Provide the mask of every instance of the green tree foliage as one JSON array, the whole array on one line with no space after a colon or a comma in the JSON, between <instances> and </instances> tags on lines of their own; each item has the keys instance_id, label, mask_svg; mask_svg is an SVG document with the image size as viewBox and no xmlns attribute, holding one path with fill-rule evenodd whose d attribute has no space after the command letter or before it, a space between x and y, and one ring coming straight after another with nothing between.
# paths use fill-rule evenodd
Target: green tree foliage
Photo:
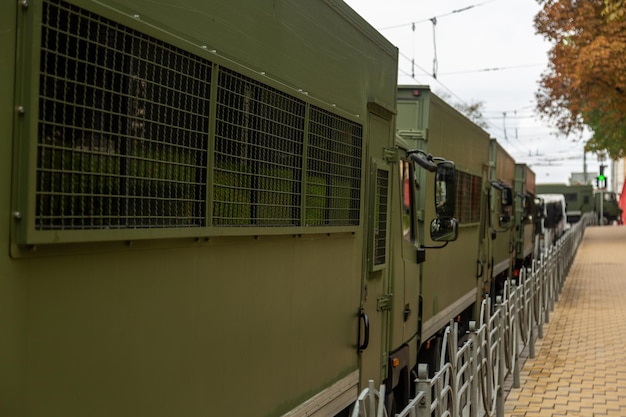
<instances>
[{"instance_id":1,"label":"green tree foliage","mask_svg":"<svg viewBox=\"0 0 626 417\"><path fill-rule=\"evenodd\" d=\"M606 151L613 158L626 156L626 78L626 13L624 0L537 0L542 9L535 18L535 27L538 34L542 35L553 45L549 55L550 62L540 81L540 87L536 94L539 112L555 122L560 131L566 135L581 130L587 125L594 134L587 144L587 151Z\"/></svg>"}]
</instances>

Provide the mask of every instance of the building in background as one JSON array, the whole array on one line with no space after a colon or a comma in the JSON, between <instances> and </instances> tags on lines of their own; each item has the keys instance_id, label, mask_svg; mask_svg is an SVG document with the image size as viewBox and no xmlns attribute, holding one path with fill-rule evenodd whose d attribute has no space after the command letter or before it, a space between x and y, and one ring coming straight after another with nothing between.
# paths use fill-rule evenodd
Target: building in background
<instances>
[{"instance_id":1,"label":"building in background","mask_svg":"<svg viewBox=\"0 0 626 417\"><path fill-rule=\"evenodd\" d=\"M572 172L569 181L569 185L595 185L595 181L598 175L598 172Z\"/></svg>"}]
</instances>

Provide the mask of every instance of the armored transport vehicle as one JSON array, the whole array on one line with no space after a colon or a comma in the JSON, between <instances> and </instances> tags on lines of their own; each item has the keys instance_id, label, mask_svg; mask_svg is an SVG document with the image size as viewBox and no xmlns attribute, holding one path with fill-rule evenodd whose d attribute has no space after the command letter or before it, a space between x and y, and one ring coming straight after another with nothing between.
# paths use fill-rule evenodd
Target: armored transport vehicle
<instances>
[{"instance_id":1,"label":"armored transport vehicle","mask_svg":"<svg viewBox=\"0 0 626 417\"><path fill-rule=\"evenodd\" d=\"M0 416L52 416L328 416L348 412L361 386L370 380L390 385L389 403L402 405L399 372L415 366L419 332L423 224L432 217L432 237L441 242L456 238L454 207L443 197L456 194L453 164L413 149L414 143L395 139L397 49L341 1L273 2L197 1L46 0L31 2L7 2L0 17L0 209L4 219L0 224L0 334ZM442 206L423 215L425 199L417 193L436 178ZM405 352L411 347L398 368L390 366L391 352Z\"/></svg>"},{"instance_id":2,"label":"armored transport vehicle","mask_svg":"<svg viewBox=\"0 0 626 417\"><path fill-rule=\"evenodd\" d=\"M523 267L531 267L535 245L537 245L537 231L535 224L536 209L535 204L536 187L535 180L535 174L529 166L525 164L519 163L515 165L515 220L516 233L515 251L516 255L515 268L516 274Z\"/></svg>"},{"instance_id":3,"label":"armored transport vehicle","mask_svg":"<svg viewBox=\"0 0 626 417\"><path fill-rule=\"evenodd\" d=\"M586 213L594 211L593 189L593 185L577 185L555 184L538 184L537 189L538 193L549 194L564 194L566 205L567 222L571 224L575 223Z\"/></svg>"},{"instance_id":4,"label":"armored transport vehicle","mask_svg":"<svg viewBox=\"0 0 626 417\"><path fill-rule=\"evenodd\" d=\"M489 200L489 215L487 215L489 238L483 241L487 247L488 259L491 266L489 279L491 283L490 294L495 295L500 293L506 280L511 277L515 258L515 238L514 229L515 221L513 188L515 180L515 161L495 139L491 139L489 151L490 158L489 167L489 186L488 190Z\"/></svg>"},{"instance_id":5,"label":"armored transport vehicle","mask_svg":"<svg viewBox=\"0 0 626 417\"><path fill-rule=\"evenodd\" d=\"M454 161L457 171L456 218L459 224L458 239L454 244L435 249L441 245L426 238L427 261L422 265L420 335L420 360L430 364L430 369L435 369L438 359L441 331L449 322L451 318L461 318L461 323L473 316L477 305L489 285L490 269L489 256L485 244L488 201L488 175L490 138L486 132L433 93L425 86L400 86L398 90L398 117L397 124L398 134L415 144L418 148ZM425 211L420 214L420 222L434 217L435 211L433 205L428 203L434 193L429 183L421 179L419 183L427 183L419 191L420 200L426 200Z\"/></svg>"}]
</instances>

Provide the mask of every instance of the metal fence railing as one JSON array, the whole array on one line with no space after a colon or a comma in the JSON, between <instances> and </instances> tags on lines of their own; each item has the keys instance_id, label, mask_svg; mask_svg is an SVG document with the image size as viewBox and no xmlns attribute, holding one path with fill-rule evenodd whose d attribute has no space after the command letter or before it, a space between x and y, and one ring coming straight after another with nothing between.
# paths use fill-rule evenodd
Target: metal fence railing
<instances>
[{"instance_id":1,"label":"metal fence railing","mask_svg":"<svg viewBox=\"0 0 626 417\"><path fill-rule=\"evenodd\" d=\"M596 221L593 215L585 215L558 241L533 262L532 267L522 271L517 281L512 280L505 285L503 295L496 298L494 306L488 297L482 303L479 320L470 322L467 339L459 344L457 323L451 321L445 332L439 370L429 379L427 365L419 364L416 385L416 395L396 417L504 417L504 383L507 378L512 377L514 389L520 386L520 355L527 348L530 359L535 357L535 333L538 338L543 338L543 327L549 320L570 268L586 227ZM361 393L352 413L352 417L383 417L388 415L384 406L385 389L383 384L377 392L371 382Z\"/></svg>"}]
</instances>

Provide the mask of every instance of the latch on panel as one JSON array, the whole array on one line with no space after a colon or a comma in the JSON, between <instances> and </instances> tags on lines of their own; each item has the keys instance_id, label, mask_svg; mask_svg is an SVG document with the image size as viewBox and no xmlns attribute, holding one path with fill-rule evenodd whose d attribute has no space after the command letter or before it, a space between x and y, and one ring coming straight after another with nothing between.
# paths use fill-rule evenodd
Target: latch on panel
<instances>
[{"instance_id":1,"label":"latch on panel","mask_svg":"<svg viewBox=\"0 0 626 417\"><path fill-rule=\"evenodd\" d=\"M376 299L378 300L377 301L377 311L387 310L391 310L392 300L392 294L386 294Z\"/></svg>"},{"instance_id":2,"label":"latch on panel","mask_svg":"<svg viewBox=\"0 0 626 417\"><path fill-rule=\"evenodd\" d=\"M384 160L388 163L397 163L399 160L399 150L396 148L385 148L384 151Z\"/></svg>"},{"instance_id":3,"label":"latch on panel","mask_svg":"<svg viewBox=\"0 0 626 417\"><path fill-rule=\"evenodd\" d=\"M398 135L407 140L425 140L427 135L426 134L426 130L422 129L398 129L397 131Z\"/></svg>"}]
</instances>

